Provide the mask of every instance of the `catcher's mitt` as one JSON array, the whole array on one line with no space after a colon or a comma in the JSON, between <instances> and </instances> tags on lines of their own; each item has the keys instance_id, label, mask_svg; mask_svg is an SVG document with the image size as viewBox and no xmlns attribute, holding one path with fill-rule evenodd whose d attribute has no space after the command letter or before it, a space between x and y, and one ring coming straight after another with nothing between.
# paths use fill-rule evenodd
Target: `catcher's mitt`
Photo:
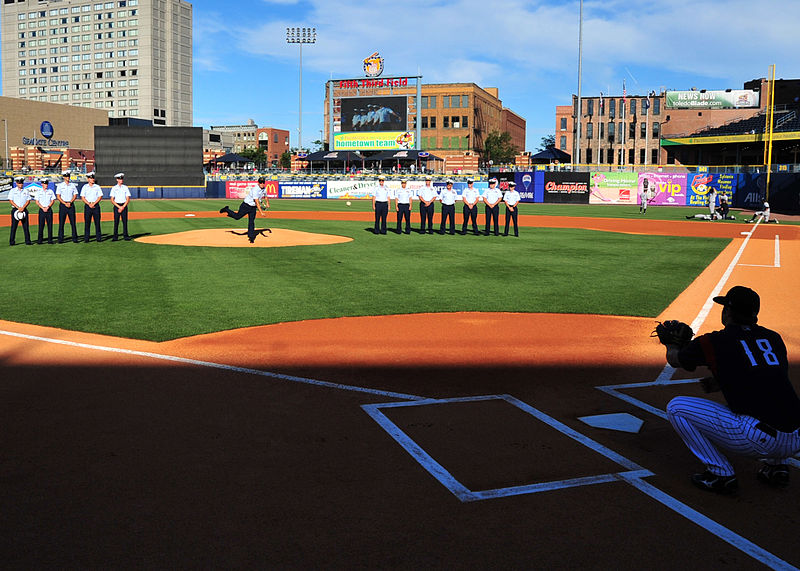
<instances>
[{"instance_id":1,"label":"catcher's mitt","mask_svg":"<svg viewBox=\"0 0 800 571\"><path fill-rule=\"evenodd\" d=\"M688 325L680 321L674 320L668 320L664 322L659 322L651 336L658 337L659 341L664 345L675 345L682 347L689 343L694 335L692 328Z\"/></svg>"}]
</instances>

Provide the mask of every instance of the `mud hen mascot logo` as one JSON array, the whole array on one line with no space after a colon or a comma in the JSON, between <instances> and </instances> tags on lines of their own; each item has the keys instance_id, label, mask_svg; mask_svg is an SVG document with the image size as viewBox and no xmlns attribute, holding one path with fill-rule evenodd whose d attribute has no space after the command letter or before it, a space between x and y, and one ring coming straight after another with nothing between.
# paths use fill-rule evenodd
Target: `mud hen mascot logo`
<instances>
[{"instance_id":1,"label":"mud hen mascot logo","mask_svg":"<svg viewBox=\"0 0 800 571\"><path fill-rule=\"evenodd\" d=\"M363 60L363 67L365 74L369 77L378 77L383 73L384 67L384 59L380 57L379 52L375 52Z\"/></svg>"}]
</instances>

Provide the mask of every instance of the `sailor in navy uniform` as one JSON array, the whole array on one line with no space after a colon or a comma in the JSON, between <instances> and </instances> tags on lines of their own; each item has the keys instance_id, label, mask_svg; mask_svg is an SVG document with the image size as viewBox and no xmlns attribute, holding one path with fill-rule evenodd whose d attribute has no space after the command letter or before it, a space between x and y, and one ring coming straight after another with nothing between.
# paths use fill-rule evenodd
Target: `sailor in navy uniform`
<instances>
[{"instance_id":1,"label":"sailor in navy uniform","mask_svg":"<svg viewBox=\"0 0 800 571\"><path fill-rule=\"evenodd\" d=\"M502 198L502 193L497 187L497 179L493 178L489 180L489 189L483 194L483 199L485 206L485 229L484 234L489 235L492 222L494 225L494 235L499 235L498 221L499 217L499 207L498 205Z\"/></svg>"},{"instance_id":2,"label":"sailor in navy uniform","mask_svg":"<svg viewBox=\"0 0 800 571\"><path fill-rule=\"evenodd\" d=\"M250 243L254 243L256 235L255 226L255 218L257 213L266 216L262 208L261 203L262 199L266 200L266 207L269 208L269 203L265 188L266 188L266 177L259 177L257 181L257 186L250 188L239 207L238 212L233 212L226 204L219 212L237 220L238 220L248 215L248 238Z\"/></svg>"},{"instance_id":3,"label":"sailor in navy uniform","mask_svg":"<svg viewBox=\"0 0 800 571\"><path fill-rule=\"evenodd\" d=\"M370 192L372 199L372 207L374 211L374 234L386 234L389 199L389 189L385 185L385 178L379 175L377 184Z\"/></svg>"},{"instance_id":4,"label":"sailor in navy uniform","mask_svg":"<svg viewBox=\"0 0 800 571\"><path fill-rule=\"evenodd\" d=\"M449 234L453 235L455 232L455 209L456 191L453 189L454 181L448 178L445 189L441 191L439 199L440 199L442 206L439 234L445 234L445 228L447 220L449 219Z\"/></svg>"},{"instance_id":5,"label":"sailor in navy uniform","mask_svg":"<svg viewBox=\"0 0 800 571\"><path fill-rule=\"evenodd\" d=\"M100 204L103 198L102 188L95 183L96 175L93 171L87 174L87 183L82 187L80 196L85 205L84 208L84 240L87 244L90 240L90 229L92 221L94 221L96 239L97 243L102 241L100 226L101 213Z\"/></svg>"},{"instance_id":6,"label":"sailor in navy uniform","mask_svg":"<svg viewBox=\"0 0 800 571\"><path fill-rule=\"evenodd\" d=\"M420 218L421 220L420 233L425 234L427 225L427 233L433 234L434 203L437 198L437 191L432 185L432 177L429 175L425 177L425 185L416 192L420 202Z\"/></svg>"},{"instance_id":7,"label":"sailor in navy uniform","mask_svg":"<svg viewBox=\"0 0 800 571\"><path fill-rule=\"evenodd\" d=\"M56 199L53 190L49 188L49 180L45 179L41 180L42 189L36 192L35 197L36 204L39 208L38 215L38 244L42 244L45 226L47 226L48 241L49 245L53 243L53 213L52 208Z\"/></svg>"},{"instance_id":8,"label":"sailor in navy uniform","mask_svg":"<svg viewBox=\"0 0 800 571\"><path fill-rule=\"evenodd\" d=\"M402 222L405 218L405 234L411 234L410 217L411 209L413 201L413 192L407 188L407 180L403 179L401 182L401 188L395 191L394 194L397 217L397 234L401 233Z\"/></svg>"},{"instance_id":9,"label":"sailor in navy uniform","mask_svg":"<svg viewBox=\"0 0 800 571\"><path fill-rule=\"evenodd\" d=\"M466 234L468 221L470 221L475 235L479 235L479 229L477 223L477 204L480 198L480 193L474 186L474 179L468 177L467 182L467 187L462 193L463 209L462 207L463 220L461 234Z\"/></svg>"},{"instance_id":10,"label":"sailor in navy uniform","mask_svg":"<svg viewBox=\"0 0 800 571\"><path fill-rule=\"evenodd\" d=\"M62 173L63 181L57 184L55 194L59 202L59 221L58 242L63 244L64 238L64 228L68 218L72 231L72 242L78 242L76 223L76 218L74 202L78 195L78 190L76 185L70 181L70 171L66 171Z\"/></svg>"},{"instance_id":11,"label":"sailor in navy uniform","mask_svg":"<svg viewBox=\"0 0 800 571\"><path fill-rule=\"evenodd\" d=\"M512 181L509 184L509 190L504 195L503 200L506 206L505 215L505 225L504 236L508 236L509 232L509 224L511 220L513 220L514 234L518 238L518 207L521 197L519 193L516 189L516 183Z\"/></svg>"},{"instance_id":12,"label":"sailor in navy uniform","mask_svg":"<svg viewBox=\"0 0 800 571\"><path fill-rule=\"evenodd\" d=\"M118 241L118 229L120 221L122 221L123 229L123 238L127 241L131 239L128 233L128 208L131 196L130 190L124 183L124 173L121 172L114 175L117 183L110 191L110 198L113 205L114 223L114 227L112 241Z\"/></svg>"},{"instance_id":13,"label":"sailor in navy uniform","mask_svg":"<svg viewBox=\"0 0 800 571\"><path fill-rule=\"evenodd\" d=\"M24 177L17 177L15 180L17 186L10 191L8 197L12 207L11 214L11 226L9 242L10 246L14 246L17 227L21 222L23 229L26 244L31 245L27 207L31 199L29 192L23 188L24 182Z\"/></svg>"}]
</instances>

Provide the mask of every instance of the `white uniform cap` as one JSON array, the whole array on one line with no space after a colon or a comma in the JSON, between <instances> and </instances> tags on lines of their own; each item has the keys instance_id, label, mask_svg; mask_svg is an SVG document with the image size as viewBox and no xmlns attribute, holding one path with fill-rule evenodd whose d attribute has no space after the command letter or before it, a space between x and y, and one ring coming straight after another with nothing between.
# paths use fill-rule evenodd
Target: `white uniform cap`
<instances>
[{"instance_id":1,"label":"white uniform cap","mask_svg":"<svg viewBox=\"0 0 800 571\"><path fill-rule=\"evenodd\" d=\"M401 179L401 184L405 184L409 181L406 179Z\"/></svg>"},{"instance_id":2,"label":"white uniform cap","mask_svg":"<svg viewBox=\"0 0 800 571\"><path fill-rule=\"evenodd\" d=\"M17 177L13 180L15 180L15 182L24 182L24 177Z\"/></svg>"},{"instance_id":3,"label":"white uniform cap","mask_svg":"<svg viewBox=\"0 0 800 571\"><path fill-rule=\"evenodd\" d=\"M447 179L446 182L446 184L452 184L450 185L454 184L454 181L451 179Z\"/></svg>"},{"instance_id":4,"label":"white uniform cap","mask_svg":"<svg viewBox=\"0 0 800 571\"><path fill-rule=\"evenodd\" d=\"M114 174L114 178L124 178L125 174L121 172Z\"/></svg>"},{"instance_id":5,"label":"white uniform cap","mask_svg":"<svg viewBox=\"0 0 800 571\"><path fill-rule=\"evenodd\" d=\"M472 178L468 178L467 181L467 183L474 183L474 179Z\"/></svg>"},{"instance_id":6,"label":"white uniform cap","mask_svg":"<svg viewBox=\"0 0 800 571\"><path fill-rule=\"evenodd\" d=\"M426 175L425 178L425 180L432 180L432 176L428 175Z\"/></svg>"},{"instance_id":7,"label":"white uniform cap","mask_svg":"<svg viewBox=\"0 0 800 571\"><path fill-rule=\"evenodd\" d=\"M382 175L378 177L379 182L381 180L385 180L385 177Z\"/></svg>"},{"instance_id":8,"label":"white uniform cap","mask_svg":"<svg viewBox=\"0 0 800 571\"><path fill-rule=\"evenodd\" d=\"M764 202L764 206L765 208L769 208L769 204L768 202Z\"/></svg>"},{"instance_id":9,"label":"white uniform cap","mask_svg":"<svg viewBox=\"0 0 800 571\"><path fill-rule=\"evenodd\" d=\"M498 182L496 178L490 178L488 182L491 184L491 183L495 183L496 184Z\"/></svg>"},{"instance_id":10,"label":"white uniform cap","mask_svg":"<svg viewBox=\"0 0 800 571\"><path fill-rule=\"evenodd\" d=\"M67 171L62 172L62 177L67 177L71 176L71 171L67 170Z\"/></svg>"},{"instance_id":11,"label":"white uniform cap","mask_svg":"<svg viewBox=\"0 0 800 571\"><path fill-rule=\"evenodd\" d=\"M88 178L90 177L92 178L96 178L96 173L93 171L92 171L86 174L87 179Z\"/></svg>"}]
</instances>

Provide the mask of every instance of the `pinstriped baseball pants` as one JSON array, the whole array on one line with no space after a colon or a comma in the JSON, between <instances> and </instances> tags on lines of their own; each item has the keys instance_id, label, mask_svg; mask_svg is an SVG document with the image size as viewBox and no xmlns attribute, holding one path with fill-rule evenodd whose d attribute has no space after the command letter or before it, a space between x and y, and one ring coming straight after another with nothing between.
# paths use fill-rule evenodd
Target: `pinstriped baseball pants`
<instances>
[{"instance_id":1,"label":"pinstriped baseball pants","mask_svg":"<svg viewBox=\"0 0 800 571\"><path fill-rule=\"evenodd\" d=\"M669 402L666 411L670 422L689 449L712 473L722 476L734 475L733 466L719 449L742 456L765 459L769 464L783 464L800 450L800 435L797 431L790 433L777 432L775 438L755 427L760 421L747 415L733 413L728 407L706 399L691 397L676 397Z\"/></svg>"}]
</instances>

